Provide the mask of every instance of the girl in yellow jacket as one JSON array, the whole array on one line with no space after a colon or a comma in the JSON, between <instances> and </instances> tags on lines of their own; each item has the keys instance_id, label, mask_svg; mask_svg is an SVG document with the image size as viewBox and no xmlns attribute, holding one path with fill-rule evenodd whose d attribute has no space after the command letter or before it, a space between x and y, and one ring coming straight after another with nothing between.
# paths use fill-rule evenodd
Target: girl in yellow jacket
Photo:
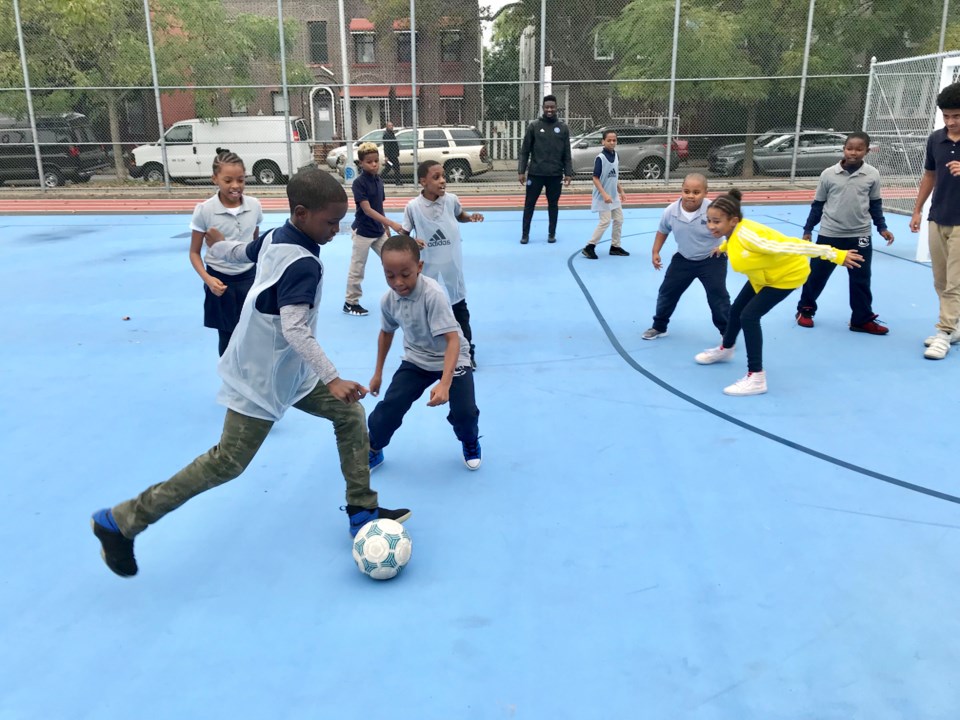
<instances>
[{"instance_id":1,"label":"girl in yellow jacket","mask_svg":"<svg viewBox=\"0 0 960 720\"><path fill-rule=\"evenodd\" d=\"M694 359L701 364L710 364L732 359L737 338L742 327L747 351L748 371L746 376L723 390L725 394L738 396L761 394L767 391L766 377L763 368L761 318L797 288L802 286L810 273L809 257L818 257L848 268L859 267L863 258L858 253L785 236L769 227L743 218L740 191L733 189L713 201L707 211L707 227L715 238L727 238L714 252L727 254L733 270L745 274L748 280L731 306L728 324L720 345L697 354Z\"/></svg>"}]
</instances>

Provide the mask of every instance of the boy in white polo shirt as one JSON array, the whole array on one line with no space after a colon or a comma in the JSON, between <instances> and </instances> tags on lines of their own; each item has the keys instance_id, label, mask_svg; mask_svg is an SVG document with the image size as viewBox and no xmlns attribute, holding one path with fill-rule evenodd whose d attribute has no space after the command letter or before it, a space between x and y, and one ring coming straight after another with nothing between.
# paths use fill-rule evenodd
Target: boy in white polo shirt
<instances>
[{"instance_id":1,"label":"boy in white polo shirt","mask_svg":"<svg viewBox=\"0 0 960 720\"><path fill-rule=\"evenodd\" d=\"M846 137L842 161L822 171L804 231L803 240L810 240L814 226L820 224L817 243L845 250L854 250L864 257L861 266L848 268L851 315L849 326L851 331L884 336L889 331L886 326L877 322L877 316L872 309L872 295L870 286L872 253L870 225L871 218L881 236L891 245L895 236L887 229L882 207L879 171L864 161L870 146L869 134L855 131ZM811 261L811 273L803 287L797 309L797 322L801 327L813 328L818 299L835 267L835 263L816 258Z\"/></svg>"},{"instance_id":2,"label":"boy in white polo shirt","mask_svg":"<svg viewBox=\"0 0 960 720\"><path fill-rule=\"evenodd\" d=\"M387 240L381 251L381 260L389 289L381 301L382 320L375 371L369 385L371 395L378 396L382 381L383 367L397 328L402 329L404 352L400 366L395 373L384 397L370 414L368 420L370 443L369 465L372 471L384 462L383 450L402 423L404 415L429 386L434 383L427 405L433 407L450 402L450 411L447 417L461 443L464 462L470 470L477 470L481 463L477 409L467 341L454 316L447 295L437 282L421 273L424 266L417 241L406 235L397 235Z\"/></svg>"},{"instance_id":3,"label":"boy in white polo shirt","mask_svg":"<svg viewBox=\"0 0 960 720\"><path fill-rule=\"evenodd\" d=\"M409 202L405 208L402 226L405 233L416 232L416 241L422 251L423 274L439 283L446 290L455 317L468 343L471 367L475 369L475 349L466 298L465 282L463 274L462 243L458 224L466 222L482 222L484 218L481 213L469 213L463 209L457 196L446 192L446 182L443 168L437 161L428 160L419 164L417 171L418 180L422 188L421 194Z\"/></svg>"},{"instance_id":4,"label":"boy in white polo shirt","mask_svg":"<svg viewBox=\"0 0 960 720\"><path fill-rule=\"evenodd\" d=\"M663 268L660 252L672 231L678 248L671 259L660 287L652 326L641 335L644 340L653 340L666 336L669 321L682 295L695 280L699 280L705 291L713 323L722 336L726 330L730 308L730 297L726 286L727 258L723 255L715 255L716 240L706 226L706 210L707 178L699 173L690 173L684 179L679 199L664 209L652 249L652 264L657 271Z\"/></svg>"}]
</instances>

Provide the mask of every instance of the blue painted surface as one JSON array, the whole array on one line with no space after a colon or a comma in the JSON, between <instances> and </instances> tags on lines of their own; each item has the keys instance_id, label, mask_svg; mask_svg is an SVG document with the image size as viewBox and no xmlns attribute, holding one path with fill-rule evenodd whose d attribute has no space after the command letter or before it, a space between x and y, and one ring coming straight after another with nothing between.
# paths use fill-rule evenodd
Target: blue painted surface
<instances>
[{"instance_id":1,"label":"blue painted surface","mask_svg":"<svg viewBox=\"0 0 960 720\"><path fill-rule=\"evenodd\" d=\"M586 211L563 211L557 245L545 244L545 213L537 212L529 246L518 245L520 212L487 213L485 224L463 226L469 300L480 367L476 378L485 461L479 473L466 470L444 412L417 402L372 481L386 504L412 507L413 560L398 580L377 584L352 565L332 428L323 421L290 411L242 477L191 501L136 539L141 575L122 581L104 568L88 524L89 513L166 478L217 441L224 411L216 403L216 334L202 327L202 289L188 263L184 216L4 217L3 248L0 450L4 459L0 561L5 571L0 600L0 718L193 717L292 718L382 714L426 720L509 718L817 719L955 718L959 705L956 601L960 587L958 506L811 457L730 423L670 392L671 388L746 423L854 465L947 493L960 494L953 463L960 374L956 349L941 363L922 359L922 343L938 312L928 267L902 260L913 254L905 217L890 216L898 243L874 257L874 306L892 330L886 338L850 333L844 272L838 270L824 294L813 331L795 326L792 296L764 319L767 396L729 399L720 390L746 371L742 354L731 364L697 367L692 354L717 341L699 285L684 295L665 339L644 343L661 277L648 262L658 209L627 210L624 245L632 257L572 261L601 317L592 310L566 262L588 238L596 219ZM344 377L367 382L373 369L378 321L339 312L350 248L346 233L322 251L328 273L318 336ZM805 207L750 208L751 216L789 233ZM370 308L386 287L372 255L363 289ZM634 362L669 387L650 382L612 348L601 319Z\"/></svg>"}]
</instances>

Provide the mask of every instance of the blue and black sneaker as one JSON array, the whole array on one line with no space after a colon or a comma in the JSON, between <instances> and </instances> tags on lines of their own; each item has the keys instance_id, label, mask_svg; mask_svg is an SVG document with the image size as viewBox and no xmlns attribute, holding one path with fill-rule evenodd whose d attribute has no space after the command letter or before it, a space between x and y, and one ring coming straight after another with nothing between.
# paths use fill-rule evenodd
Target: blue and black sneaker
<instances>
[{"instance_id":1,"label":"blue and black sneaker","mask_svg":"<svg viewBox=\"0 0 960 720\"><path fill-rule=\"evenodd\" d=\"M481 447L478 439L472 442L462 442L462 448L465 465L471 470L477 470L481 464Z\"/></svg>"},{"instance_id":2,"label":"blue and black sneaker","mask_svg":"<svg viewBox=\"0 0 960 720\"><path fill-rule=\"evenodd\" d=\"M131 577L137 574L138 569L134 554L134 541L125 537L120 531L109 508L96 511L91 518L91 526L95 535L102 544L101 554L109 569L121 577Z\"/></svg>"},{"instance_id":3,"label":"blue and black sneaker","mask_svg":"<svg viewBox=\"0 0 960 720\"><path fill-rule=\"evenodd\" d=\"M371 450L369 452L369 469L371 472L383 464L384 460L384 455L383 450Z\"/></svg>"},{"instance_id":4,"label":"blue and black sneaker","mask_svg":"<svg viewBox=\"0 0 960 720\"><path fill-rule=\"evenodd\" d=\"M355 536L364 525L373 520L378 519L391 519L403 524L411 515L410 509L399 509L393 510L380 507L370 509L352 505L348 505L344 508L348 515L351 536Z\"/></svg>"}]
</instances>

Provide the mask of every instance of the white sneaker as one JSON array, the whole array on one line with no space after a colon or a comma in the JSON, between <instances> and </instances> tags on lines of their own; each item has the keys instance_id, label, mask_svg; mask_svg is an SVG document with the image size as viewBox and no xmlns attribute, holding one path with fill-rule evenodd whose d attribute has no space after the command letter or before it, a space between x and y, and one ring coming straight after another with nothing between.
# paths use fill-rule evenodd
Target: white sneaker
<instances>
[{"instance_id":1,"label":"white sneaker","mask_svg":"<svg viewBox=\"0 0 960 720\"><path fill-rule=\"evenodd\" d=\"M661 331L651 327L645 331L641 336L643 340L652 340L665 337L669 334L667 330Z\"/></svg>"},{"instance_id":2,"label":"white sneaker","mask_svg":"<svg viewBox=\"0 0 960 720\"><path fill-rule=\"evenodd\" d=\"M723 390L725 394L733 396L742 396L762 394L767 392L767 386L766 382L765 371L748 372L746 376L737 381Z\"/></svg>"},{"instance_id":3,"label":"white sneaker","mask_svg":"<svg viewBox=\"0 0 960 720\"><path fill-rule=\"evenodd\" d=\"M950 348L950 336L941 332L931 338L931 341L924 353L924 357L928 359L939 360L945 358L949 352Z\"/></svg>"},{"instance_id":4,"label":"white sneaker","mask_svg":"<svg viewBox=\"0 0 960 720\"><path fill-rule=\"evenodd\" d=\"M700 364L711 364L719 362L724 362L733 359L734 355L734 348L725 348L721 346L707 349L695 356L695 361Z\"/></svg>"},{"instance_id":5,"label":"white sneaker","mask_svg":"<svg viewBox=\"0 0 960 720\"><path fill-rule=\"evenodd\" d=\"M960 343L960 328L952 333L949 337L949 344L956 344ZM937 336L946 333L938 332L937 334L927 337L924 341L924 346L929 348Z\"/></svg>"}]
</instances>

